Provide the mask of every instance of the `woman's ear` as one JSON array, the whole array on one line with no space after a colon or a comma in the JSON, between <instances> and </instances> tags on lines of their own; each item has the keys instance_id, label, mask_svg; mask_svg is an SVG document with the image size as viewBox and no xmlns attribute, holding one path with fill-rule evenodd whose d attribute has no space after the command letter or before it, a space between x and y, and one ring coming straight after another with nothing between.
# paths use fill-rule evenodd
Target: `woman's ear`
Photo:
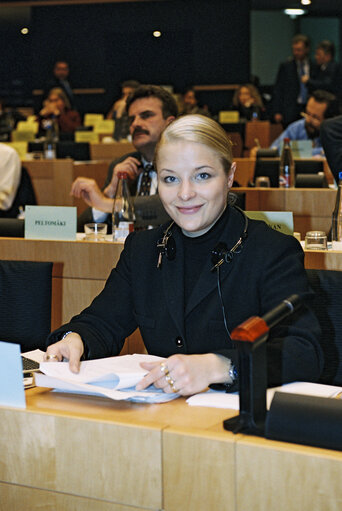
<instances>
[{"instance_id":1,"label":"woman's ear","mask_svg":"<svg viewBox=\"0 0 342 511\"><path fill-rule=\"evenodd\" d=\"M236 162L232 162L231 167L228 174L227 178L228 188L230 189L232 187L234 179L234 177L236 169Z\"/></svg>"}]
</instances>

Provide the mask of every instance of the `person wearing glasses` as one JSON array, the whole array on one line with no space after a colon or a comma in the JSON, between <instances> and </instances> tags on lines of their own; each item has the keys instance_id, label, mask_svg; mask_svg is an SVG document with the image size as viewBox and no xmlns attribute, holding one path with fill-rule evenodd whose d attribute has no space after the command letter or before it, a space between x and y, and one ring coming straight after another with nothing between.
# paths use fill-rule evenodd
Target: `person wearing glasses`
<instances>
[{"instance_id":1,"label":"person wearing glasses","mask_svg":"<svg viewBox=\"0 0 342 511\"><path fill-rule=\"evenodd\" d=\"M290 124L272 144L271 147L276 148L281 151L284 138L288 138L291 140L312 140L312 156L323 155L323 150L320 138L320 128L321 124L324 120L335 116L339 114L339 109L337 97L329 92L322 90L316 90L310 96L304 112L302 112L302 119L301 119Z\"/></svg>"}]
</instances>

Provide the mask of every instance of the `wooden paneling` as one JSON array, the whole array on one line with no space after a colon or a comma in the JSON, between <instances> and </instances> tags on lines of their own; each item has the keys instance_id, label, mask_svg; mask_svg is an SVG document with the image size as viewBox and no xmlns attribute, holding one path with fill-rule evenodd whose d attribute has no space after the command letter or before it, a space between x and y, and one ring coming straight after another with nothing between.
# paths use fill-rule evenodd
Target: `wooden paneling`
<instances>
[{"instance_id":1,"label":"wooden paneling","mask_svg":"<svg viewBox=\"0 0 342 511\"><path fill-rule=\"evenodd\" d=\"M163 433L163 449L164 471L163 475L164 499L164 506L167 511L201 511L216 510L235 511L235 442L233 433L206 433L199 434L198 431L187 432L170 428Z\"/></svg>"},{"instance_id":2,"label":"wooden paneling","mask_svg":"<svg viewBox=\"0 0 342 511\"><path fill-rule=\"evenodd\" d=\"M0 511L44 509L56 511L92 510L97 511L124 511L140 509L174 511L205 511L210 510L241 511L286 511L290 510L311 511L339 511L342 503L342 452L280 442L228 432L223 429L223 420L237 413L232 410L188 406L183 398L160 405L148 405L114 401L99 397L57 393L38 388L26 391L27 410L0 408L0 479Z\"/></svg>"},{"instance_id":3,"label":"wooden paneling","mask_svg":"<svg viewBox=\"0 0 342 511\"><path fill-rule=\"evenodd\" d=\"M0 493L1 497L0 506L0 511L13 511L17 510L32 511L42 510L47 511L137 511L142 508L139 508L106 502L93 499L85 498L32 488L23 487L15 485L0 483Z\"/></svg>"},{"instance_id":4,"label":"wooden paneling","mask_svg":"<svg viewBox=\"0 0 342 511\"><path fill-rule=\"evenodd\" d=\"M245 437L237 441L236 448L237 490L237 511L251 510L256 511L287 511L291 510L310 511L336 511L342 509L342 453L334 451L272 441L261 439Z\"/></svg>"},{"instance_id":5,"label":"wooden paneling","mask_svg":"<svg viewBox=\"0 0 342 511\"><path fill-rule=\"evenodd\" d=\"M128 142L117 142L113 143L91 143L90 148L91 160L102 160L111 161L136 150L132 143Z\"/></svg>"}]
</instances>

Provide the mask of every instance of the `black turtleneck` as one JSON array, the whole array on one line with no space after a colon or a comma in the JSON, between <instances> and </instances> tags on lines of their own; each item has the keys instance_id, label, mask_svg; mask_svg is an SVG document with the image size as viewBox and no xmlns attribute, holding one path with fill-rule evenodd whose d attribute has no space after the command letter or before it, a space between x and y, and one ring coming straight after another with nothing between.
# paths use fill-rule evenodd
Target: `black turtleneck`
<instances>
[{"instance_id":1,"label":"black turtleneck","mask_svg":"<svg viewBox=\"0 0 342 511\"><path fill-rule=\"evenodd\" d=\"M213 225L209 231L202 235L197 237L189 237L183 234L182 233L184 252L184 304L186 305L194 287L198 279L204 265L212 251L219 241L225 241L224 228L229 211L229 207L221 216L217 222Z\"/></svg>"}]
</instances>

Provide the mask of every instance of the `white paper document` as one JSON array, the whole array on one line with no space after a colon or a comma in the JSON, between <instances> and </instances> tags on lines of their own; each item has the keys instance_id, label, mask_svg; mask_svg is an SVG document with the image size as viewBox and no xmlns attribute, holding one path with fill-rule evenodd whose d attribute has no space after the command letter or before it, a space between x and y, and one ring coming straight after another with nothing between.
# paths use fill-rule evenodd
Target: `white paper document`
<instances>
[{"instance_id":1,"label":"white paper document","mask_svg":"<svg viewBox=\"0 0 342 511\"><path fill-rule=\"evenodd\" d=\"M179 394L166 394L161 390L151 386L143 391L136 391L135 386L148 372L140 366L140 362L161 362L164 358L151 355L135 354L85 361L81 363L80 373L76 374L71 372L69 368L68 362L44 362L40 363L40 370L43 374L35 373L35 382L37 386L53 388L60 391L104 396L116 400L126 400L151 403L165 402L179 397Z\"/></svg>"},{"instance_id":2,"label":"white paper document","mask_svg":"<svg viewBox=\"0 0 342 511\"><path fill-rule=\"evenodd\" d=\"M275 391L320 397L335 398L342 391L342 387L304 382L294 382L278 387L267 389L267 407L269 410ZM192 406L200 406L222 408L239 410L239 396L238 392L232 393L226 393L223 391L219 391L209 390L209 391L194 395L187 399L187 403Z\"/></svg>"}]
</instances>

